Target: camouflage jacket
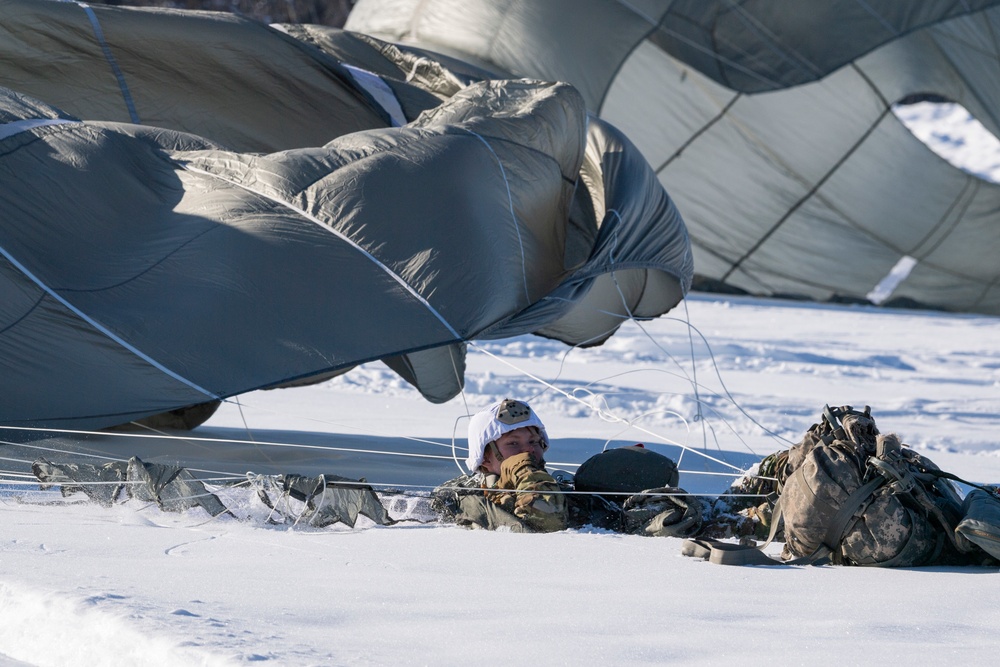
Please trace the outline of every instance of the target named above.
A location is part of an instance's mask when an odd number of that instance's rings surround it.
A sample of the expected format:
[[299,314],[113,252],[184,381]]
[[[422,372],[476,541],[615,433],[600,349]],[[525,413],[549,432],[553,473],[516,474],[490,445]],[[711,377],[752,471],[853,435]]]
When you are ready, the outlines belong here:
[[[581,528],[587,526],[619,532],[658,536],[692,536],[700,531],[705,518],[705,506],[695,497],[686,495],[683,490],[670,487],[649,490],[627,497],[623,502],[595,493],[576,492],[571,482],[563,478],[556,479],[543,470],[536,470],[534,476],[519,488],[512,488],[495,475],[463,475],[443,483],[432,491],[432,506],[443,521],[456,523],[467,527],[494,530],[502,528],[514,532],[549,532],[566,528]],[[562,521],[542,520],[517,510],[529,503],[532,496],[539,496],[548,504],[559,505]],[[540,490],[531,486],[544,480],[545,487]]]

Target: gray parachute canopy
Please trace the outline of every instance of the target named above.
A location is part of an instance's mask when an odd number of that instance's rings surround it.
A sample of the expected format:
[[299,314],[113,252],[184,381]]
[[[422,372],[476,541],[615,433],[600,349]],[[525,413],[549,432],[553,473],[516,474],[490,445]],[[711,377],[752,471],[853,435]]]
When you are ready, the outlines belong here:
[[583,99],[571,85],[533,80],[486,80],[476,67],[419,58],[369,37],[316,26],[269,27],[223,14],[111,8],[75,3],[5,1],[0,10],[0,211],[0,424],[91,428],[111,426],[256,389],[314,381],[380,358],[433,401],[446,401],[461,390],[465,341],[533,332],[574,344],[600,344],[628,317],[653,318],[675,306],[689,287],[694,269],[685,225],[648,164],[620,130],[587,114]]
[[486,0],[358,0],[345,27],[406,45],[461,58],[496,72],[566,81],[579,88],[590,109],[624,131],[637,145],[671,193],[690,230],[698,275],[757,294],[795,294],[824,299],[836,296],[864,299],[898,263],[916,265],[892,295],[901,302],[919,302],[945,309],[1000,314],[1000,223],[1000,187],[952,167],[914,138],[891,111],[894,103],[927,95],[959,102],[995,134],[1000,134],[1000,53],[997,43],[1000,9],[996,0],[900,2],[896,0],[636,0],[511,0],[500,4]]

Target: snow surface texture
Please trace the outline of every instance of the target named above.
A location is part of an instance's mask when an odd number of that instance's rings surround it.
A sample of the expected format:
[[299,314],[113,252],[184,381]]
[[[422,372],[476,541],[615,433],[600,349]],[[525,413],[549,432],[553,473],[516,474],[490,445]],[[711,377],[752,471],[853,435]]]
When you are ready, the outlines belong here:
[[[618,535],[592,529],[544,535],[481,532],[413,521],[380,528],[362,520],[356,529],[271,526],[252,498],[235,488],[218,487],[239,518],[210,518],[199,509],[176,515],[133,501],[106,509],[6,473],[0,492],[0,665],[468,665],[472,663],[553,665],[730,664],[982,664],[995,661],[1000,608],[996,601],[996,568],[931,568],[896,570],[832,567],[725,568],[679,555],[680,540]],[[668,316],[641,325],[629,323],[603,347],[581,350],[531,336],[471,346],[465,395],[444,405],[431,405],[379,363],[316,386],[248,394],[225,405],[206,425],[181,438],[62,434],[0,447],[4,470],[25,473],[35,455],[58,461],[81,455],[179,463],[218,483],[253,473],[329,473],[366,478],[380,490],[416,494],[460,472],[467,414],[505,395],[528,399],[553,437],[550,462],[568,471],[601,448],[643,442],[681,461],[681,485],[691,492],[718,493],[744,468],[799,439],[825,405],[871,405],[878,423],[949,471],[976,482],[1000,482],[1000,318],[712,296],[695,294]],[[427,520],[427,512],[411,494],[391,504],[394,517]],[[13,442],[19,434],[3,431],[0,440]]]

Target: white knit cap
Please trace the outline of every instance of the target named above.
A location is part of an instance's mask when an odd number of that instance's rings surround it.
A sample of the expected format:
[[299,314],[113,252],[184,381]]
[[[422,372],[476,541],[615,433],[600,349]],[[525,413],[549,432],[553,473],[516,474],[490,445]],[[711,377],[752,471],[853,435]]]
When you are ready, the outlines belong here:
[[466,464],[470,473],[475,473],[482,464],[486,447],[504,434],[523,427],[534,426],[538,428],[544,441],[548,443],[547,433],[543,424],[527,403],[511,399],[504,399],[493,404],[474,415],[469,422],[468,433],[469,452]]

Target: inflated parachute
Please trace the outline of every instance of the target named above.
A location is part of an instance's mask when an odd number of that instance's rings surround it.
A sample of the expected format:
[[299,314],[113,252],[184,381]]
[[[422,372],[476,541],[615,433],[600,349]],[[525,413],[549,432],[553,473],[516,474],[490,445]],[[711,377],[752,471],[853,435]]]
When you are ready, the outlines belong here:
[[639,147],[675,200],[691,232],[698,275],[754,293],[864,299],[897,264],[917,263],[892,296],[904,303],[920,302],[946,309],[1000,314],[1000,224],[1000,188],[948,165],[912,136],[891,111],[895,102],[930,95],[959,102],[995,134],[1000,134],[1000,53],[996,41],[1000,12],[997,0],[901,2],[894,0],[755,1],[749,0],[565,0],[492,2],[488,0],[359,0],[345,27],[410,46],[461,58],[498,72],[572,82],[581,92],[591,110],[623,130]]
[[113,9],[72,3],[2,2],[3,24],[17,39],[0,41],[0,153],[0,388],[0,424],[102,428],[248,391],[312,381],[381,358],[434,402],[446,400],[461,390],[465,341],[533,332],[575,344],[600,344],[627,316],[654,317],[676,305],[690,285],[693,270],[687,233],[676,209],[635,147],[616,128],[587,115],[581,95],[566,83],[484,80],[402,52],[388,44],[331,29],[271,28],[222,14]]

